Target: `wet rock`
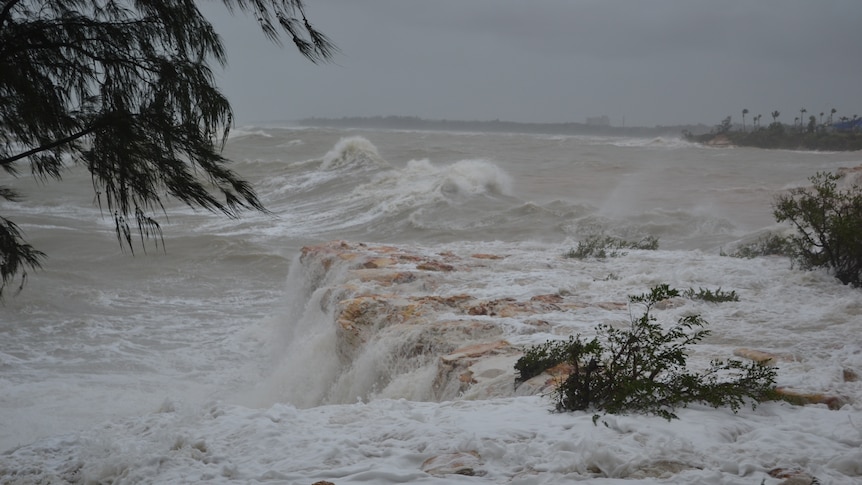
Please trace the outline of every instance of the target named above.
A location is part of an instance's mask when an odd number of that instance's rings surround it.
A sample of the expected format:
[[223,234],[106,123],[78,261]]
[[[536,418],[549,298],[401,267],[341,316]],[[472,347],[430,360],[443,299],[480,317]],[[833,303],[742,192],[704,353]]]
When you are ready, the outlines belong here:
[[540,394],[545,395],[551,393],[564,382],[574,369],[570,364],[564,363],[560,363],[525,381],[517,382],[515,395],[533,395]]
[[709,146],[722,147],[726,147],[734,145],[727,136],[722,134],[719,134],[712,137],[712,138],[705,142],[705,145]]
[[742,348],[738,348],[733,351],[733,355],[767,365],[774,365],[781,360],[793,360],[786,357],[776,354],[764,351],[754,349]]
[[783,388],[777,388],[776,391],[782,399],[792,404],[800,405],[813,404],[825,404],[831,410],[836,410],[840,409],[845,405],[850,403],[846,399],[838,396],[820,393],[809,393]]
[[627,303],[619,302],[599,302],[595,304],[595,306],[602,309],[611,311],[616,310],[624,310],[628,307]]
[[375,346],[373,352],[393,352],[392,358],[401,361],[413,359],[417,366],[433,363],[437,366],[431,392],[436,399],[453,399],[469,395],[475,398],[512,395],[514,380],[514,364],[522,353],[500,337],[504,334],[500,318],[523,318],[526,328],[535,327],[536,331],[555,331],[547,319],[536,316],[554,312],[573,311],[585,306],[567,301],[565,296],[559,294],[537,295],[525,301],[513,298],[483,300],[467,293],[421,295],[453,282],[449,275],[477,267],[473,260],[481,260],[483,268],[491,267],[504,256],[478,253],[462,257],[450,251],[431,256],[410,249],[391,246],[372,246],[341,241],[332,242],[302,248],[301,263],[324,275],[338,268],[346,268],[346,273],[324,290],[320,304],[323,311],[332,313],[335,321],[336,352],[342,365],[351,365],[373,343],[386,339],[398,343],[393,346]]
[[628,474],[625,478],[632,479],[642,479],[649,478],[668,479],[683,471],[697,468],[690,465],[680,462],[665,460],[660,460],[642,466]]
[[512,384],[514,380],[514,364],[521,353],[504,339],[459,348],[439,358],[436,377],[432,385],[435,398],[439,400],[449,400],[461,396],[469,390],[472,398],[487,398],[511,395]]
[[410,283],[417,280],[417,276],[413,272],[407,271],[396,271],[385,269],[380,269],[376,267],[366,267],[363,269],[350,271],[350,276],[355,278],[362,282],[367,283],[372,282],[386,287],[403,284]]
[[552,303],[548,303],[540,300],[534,300],[523,302],[519,302],[512,298],[478,302],[466,310],[469,315],[479,315],[496,316],[506,318],[522,315],[531,315],[551,312],[556,311],[560,311],[560,307]]
[[776,468],[769,471],[768,473],[772,478],[785,479],[778,485],[814,485],[820,483],[816,478],[801,470],[797,469],[792,469]]
[[471,257],[473,258],[480,259],[495,260],[499,260],[504,258],[504,256],[495,255],[491,254],[486,254],[481,253],[477,254],[472,254]]
[[422,471],[435,476],[441,476],[454,474],[470,476],[480,476],[486,473],[478,468],[482,465],[481,457],[478,452],[473,451],[442,454],[429,458],[421,466]]
[[436,261],[425,261],[420,263],[415,267],[419,270],[428,271],[436,271],[449,272],[454,270],[454,267],[452,265]]
[[361,265],[365,268],[373,269],[376,268],[382,268],[390,266],[396,264],[396,260],[392,258],[375,258],[366,261]]
[[561,304],[564,300],[563,296],[556,294],[548,294],[546,295],[538,295],[531,297],[531,301],[534,301],[551,304]]

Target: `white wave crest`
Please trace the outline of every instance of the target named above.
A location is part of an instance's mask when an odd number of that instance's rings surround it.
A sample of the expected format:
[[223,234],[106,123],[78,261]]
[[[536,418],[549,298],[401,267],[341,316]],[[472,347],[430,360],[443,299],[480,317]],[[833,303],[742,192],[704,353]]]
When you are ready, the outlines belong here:
[[610,141],[611,145],[622,147],[626,147],[667,148],[672,149],[676,148],[699,147],[699,144],[690,142],[678,137],[657,137],[653,138],[633,138],[617,139]]
[[436,165],[427,160],[412,160],[402,169],[392,170],[380,175],[370,182],[356,188],[353,193],[364,198],[372,196],[377,207],[385,212],[392,212],[402,210],[408,207],[417,207],[458,197],[473,197],[485,195],[509,195],[512,185],[512,181],[509,175],[494,163],[484,160],[463,160],[447,165]]
[[340,139],[336,144],[323,158],[323,162],[321,168],[324,170],[333,170],[351,167],[358,167],[375,168],[388,167],[389,165],[379,154],[377,149],[370,141],[363,137],[358,136],[354,136]]
[[250,126],[246,127],[236,128],[231,130],[229,135],[229,139],[233,139],[254,136],[266,138],[272,138],[273,135],[260,128]]
[[495,194],[510,195],[512,186],[512,180],[509,175],[495,164],[486,160],[463,160],[443,168],[444,183],[442,187],[445,192],[456,191],[462,194],[478,195],[488,193]]

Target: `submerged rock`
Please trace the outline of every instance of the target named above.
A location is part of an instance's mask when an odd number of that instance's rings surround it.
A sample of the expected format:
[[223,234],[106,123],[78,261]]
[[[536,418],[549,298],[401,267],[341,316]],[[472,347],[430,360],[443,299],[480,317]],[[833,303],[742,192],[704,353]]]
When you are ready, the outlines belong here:
[[478,452],[473,451],[442,454],[429,458],[421,466],[422,471],[432,475],[439,476],[454,474],[470,476],[480,476],[485,474],[479,468],[482,464],[481,458]]

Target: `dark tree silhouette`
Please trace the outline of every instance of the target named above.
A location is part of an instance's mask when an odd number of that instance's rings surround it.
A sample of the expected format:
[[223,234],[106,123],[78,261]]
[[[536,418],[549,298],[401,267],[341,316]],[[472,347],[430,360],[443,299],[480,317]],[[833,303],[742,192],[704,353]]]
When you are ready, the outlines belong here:
[[[60,179],[65,168],[81,165],[89,171],[98,202],[113,215],[119,244],[132,248],[133,225],[141,238],[161,238],[160,227],[151,214],[162,210],[165,197],[235,217],[242,208],[265,210],[251,186],[227,167],[228,161],[220,153],[233,119],[230,104],[214,85],[210,63],[225,65],[226,57],[219,37],[192,0],[7,0],[0,4],[0,165],[12,177],[28,170],[41,179]],[[303,0],[222,0],[228,9],[255,16],[265,36],[278,44],[286,36],[312,63],[330,60],[337,48],[307,20]],[[45,255],[25,242],[14,222],[0,216],[0,292],[19,276],[23,287],[27,268],[38,268]],[[0,187],[0,198],[15,202],[21,196],[8,187]]]
[[746,131],[745,124],[745,117],[749,112],[750,111],[746,108],[742,110],[743,131],[743,132]]

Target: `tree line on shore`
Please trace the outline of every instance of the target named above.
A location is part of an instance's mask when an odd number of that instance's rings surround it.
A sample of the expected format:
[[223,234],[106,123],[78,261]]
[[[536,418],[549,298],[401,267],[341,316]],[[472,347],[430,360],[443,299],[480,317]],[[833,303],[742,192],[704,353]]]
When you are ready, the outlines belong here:
[[771,111],[772,122],[765,126],[761,122],[762,114],[751,116],[749,125],[745,117],[750,113],[748,109],[742,109],[742,125],[733,125],[731,115],[725,118],[708,133],[696,134],[689,130],[683,130],[683,136],[690,141],[708,144],[725,144],[773,149],[840,151],[853,151],[862,149],[862,119],[857,115],[836,117],[837,110],[833,107],[828,113],[820,111],[819,116],[812,114],[805,116],[808,111],[802,107],[791,125],[778,121],[782,113],[777,110]]

